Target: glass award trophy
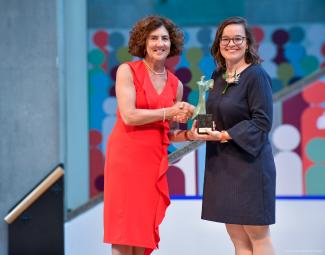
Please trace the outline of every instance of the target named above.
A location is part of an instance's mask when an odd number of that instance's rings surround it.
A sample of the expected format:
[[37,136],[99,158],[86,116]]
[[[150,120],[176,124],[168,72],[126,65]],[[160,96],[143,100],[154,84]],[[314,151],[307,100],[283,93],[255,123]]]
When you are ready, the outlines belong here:
[[198,103],[194,111],[192,119],[197,119],[197,132],[200,134],[207,134],[207,130],[213,131],[211,130],[215,129],[213,127],[213,123],[212,114],[207,114],[206,111],[206,102],[205,98],[206,96],[206,92],[210,89],[212,89],[214,84],[214,80],[212,79],[208,80],[204,80],[205,76],[201,76],[201,80],[197,82],[199,91],[199,98]]

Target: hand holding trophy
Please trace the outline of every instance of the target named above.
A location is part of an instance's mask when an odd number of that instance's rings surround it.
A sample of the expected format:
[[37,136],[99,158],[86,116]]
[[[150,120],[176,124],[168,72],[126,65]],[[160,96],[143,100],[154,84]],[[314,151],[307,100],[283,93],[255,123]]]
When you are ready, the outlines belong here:
[[211,130],[210,131],[214,130],[213,125],[213,123],[212,114],[207,114],[206,111],[206,103],[205,96],[206,98],[206,93],[208,90],[213,88],[214,81],[211,79],[206,81],[204,80],[205,76],[201,76],[201,80],[197,82],[199,90],[199,98],[198,103],[195,109],[193,114],[192,119],[197,119],[197,130],[198,134],[207,134],[207,130]]

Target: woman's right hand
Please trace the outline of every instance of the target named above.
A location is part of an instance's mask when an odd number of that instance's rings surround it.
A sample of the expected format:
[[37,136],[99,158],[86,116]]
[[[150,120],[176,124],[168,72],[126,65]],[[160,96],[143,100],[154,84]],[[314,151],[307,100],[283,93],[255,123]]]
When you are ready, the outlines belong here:
[[176,103],[171,107],[172,113],[172,120],[176,122],[182,123],[186,123],[193,115],[195,107],[192,105],[186,102],[181,101]]

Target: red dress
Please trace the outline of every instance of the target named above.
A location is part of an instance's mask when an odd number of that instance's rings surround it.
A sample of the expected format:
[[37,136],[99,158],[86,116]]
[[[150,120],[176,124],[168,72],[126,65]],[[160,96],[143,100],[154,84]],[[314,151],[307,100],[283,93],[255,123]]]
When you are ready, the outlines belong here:
[[[167,149],[169,142],[168,136],[169,126],[167,121],[160,121],[139,126],[132,126],[124,124],[117,110],[117,122],[107,142],[105,169],[104,196],[104,242],[109,243],[145,247],[145,255],[149,254],[157,247],[160,239],[158,228],[164,217],[166,209],[170,203],[166,172],[168,167]],[[136,109],[154,109],[172,106],[176,101],[178,79],[171,72],[167,71],[167,81],[162,91],[159,95],[153,85],[143,61],[126,63],[131,67],[136,93]]]

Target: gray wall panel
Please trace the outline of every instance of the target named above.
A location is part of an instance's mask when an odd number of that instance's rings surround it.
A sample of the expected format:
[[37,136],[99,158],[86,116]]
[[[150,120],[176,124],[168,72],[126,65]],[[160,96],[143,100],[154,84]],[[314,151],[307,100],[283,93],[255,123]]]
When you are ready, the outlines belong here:
[[[32,0],[28,1],[10,0],[0,0],[0,32],[1,36],[0,47],[0,134],[0,215],[2,220],[12,206],[13,206],[55,167],[59,162],[59,131],[58,127],[59,115],[59,103],[58,78],[56,64],[57,49],[56,0]],[[7,254],[7,229],[5,224],[1,219],[0,228],[0,254]]]

